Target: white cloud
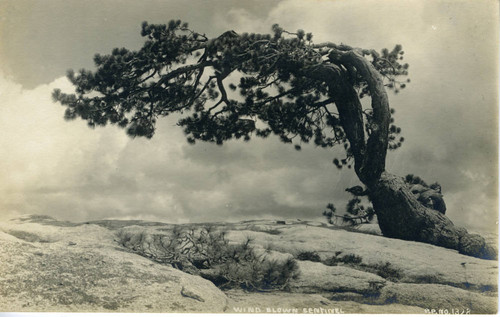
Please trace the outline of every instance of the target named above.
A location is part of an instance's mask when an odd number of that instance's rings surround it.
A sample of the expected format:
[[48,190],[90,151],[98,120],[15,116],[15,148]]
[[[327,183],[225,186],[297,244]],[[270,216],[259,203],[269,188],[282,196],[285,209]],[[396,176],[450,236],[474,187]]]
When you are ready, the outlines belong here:
[[[0,120],[3,132],[0,138],[0,145],[3,149],[0,164],[0,190],[3,198],[0,205],[4,217],[19,213],[39,213],[77,221],[102,218],[140,218],[173,222],[241,219],[241,212],[247,211],[272,216],[275,209],[304,208],[307,213],[314,207],[318,215],[325,202],[311,198],[325,192],[320,187],[329,182],[337,183],[335,179],[314,170],[320,166],[330,166],[331,155],[320,149],[298,152],[274,139],[258,140],[249,143],[231,142],[222,147],[209,144],[188,145],[180,128],[175,125],[175,117],[160,121],[156,135],[152,140],[128,138],[123,131],[113,126],[91,130],[80,120],[69,122],[63,120],[64,108],[52,102],[51,93],[55,87],[70,91],[70,83],[63,77],[47,85],[41,85],[32,90],[24,90],[1,75],[1,91],[0,100],[5,114]],[[332,176],[337,172],[331,167]],[[302,181],[310,183],[303,187]],[[244,218],[253,217],[248,213]],[[315,179],[323,179],[316,184]]]
[[83,182],[86,177],[92,177],[92,173],[86,174],[91,161],[110,167],[113,163],[112,160],[128,141],[124,135],[110,131],[98,130],[94,133],[90,133],[89,128],[81,121],[68,123],[63,120],[63,108],[59,105],[52,103],[51,91],[56,87],[69,89],[70,85],[66,78],[61,78],[48,85],[42,85],[32,90],[23,90],[0,74],[0,101],[4,115],[0,117],[0,124],[2,131],[0,138],[0,146],[2,150],[0,165],[0,188],[3,192],[1,206],[4,213],[25,212],[40,212],[38,203],[32,197],[27,195],[33,191],[48,191],[55,189],[69,188]]

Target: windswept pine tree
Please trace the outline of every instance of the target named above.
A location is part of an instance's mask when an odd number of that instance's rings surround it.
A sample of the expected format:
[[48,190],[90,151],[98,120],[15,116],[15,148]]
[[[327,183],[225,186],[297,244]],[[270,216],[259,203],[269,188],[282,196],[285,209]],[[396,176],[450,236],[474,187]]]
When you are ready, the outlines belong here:
[[[464,254],[484,258],[496,258],[496,250],[486,244],[482,236],[470,234],[463,228],[455,226],[444,214],[425,206],[413,195],[404,179],[386,171],[385,164],[387,151],[399,148],[404,140],[400,135],[401,129],[394,124],[387,91],[396,93],[407,86],[408,64],[402,63],[404,52],[399,44],[391,50],[384,49],[380,52],[331,43],[313,43],[311,34],[299,29],[296,33],[289,32],[276,25],[272,26],[272,34],[240,34],[230,31],[212,39],[189,28],[187,23],[171,21],[166,25],[150,25],[144,21],[141,35],[147,39],[140,50],[114,49],[110,55],[96,55],[94,59],[97,70],[70,71],[67,76],[76,88],[76,94],[66,94],[56,89],[53,94],[54,99],[66,107],[65,118],[69,120],[80,117],[92,127],[114,124],[125,129],[130,136],[154,137],[156,121],[173,113],[182,115],[177,124],[183,128],[189,142],[203,141],[221,144],[232,138],[250,140],[253,136],[266,137],[272,134],[300,149],[300,143],[314,142],[317,146],[326,147],[342,146],[345,150],[345,157],[333,159],[338,168],[353,166],[373,205],[382,233],[387,237],[419,241],[457,250]],[[370,98],[370,105],[364,109],[360,99]]]

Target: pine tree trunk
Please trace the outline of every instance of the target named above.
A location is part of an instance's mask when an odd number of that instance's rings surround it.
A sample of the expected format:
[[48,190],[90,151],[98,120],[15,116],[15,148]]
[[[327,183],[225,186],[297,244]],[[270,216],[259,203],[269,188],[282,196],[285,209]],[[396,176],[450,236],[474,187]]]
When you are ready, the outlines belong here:
[[383,172],[379,180],[370,187],[370,197],[377,215],[379,225],[384,236],[394,238],[417,241],[457,250],[463,254],[486,259],[495,259],[497,251],[491,246],[487,245],[484,239],[478,235],[468,233],[466,229],[454,225],[446,216],[435,210],[423,206],[410,191],[408,186],[401,177]]
[[[339,112],[340,121],[348,139],[355,162],[355,171],[361,182],[366,185],[383,235],[388,237],[422,242],[457,250],[463,254],[486,259],[494,259],[498,256],[496,249],[486,244],[484,238],[475,234],[469,234],[466,229],[456,226],[444,215],[437,211],[423,206],[411,192],[408,185],[404,182],[403,178],[387,173],[385,167],[390,119],[390,111],[388,98],[385,89],[382,76],[359,50],[329,44],[331,51],[330,56],[331,64],[324,64],[313,69],[306,75],[313,78],[323,80],[329,84],[329,89]],[[370,94],[373,113],[371,125],[371,132],[366,141],[365,136],[361,104],[357,94],[349,81],[348,68],[353,69],[366,80]]]

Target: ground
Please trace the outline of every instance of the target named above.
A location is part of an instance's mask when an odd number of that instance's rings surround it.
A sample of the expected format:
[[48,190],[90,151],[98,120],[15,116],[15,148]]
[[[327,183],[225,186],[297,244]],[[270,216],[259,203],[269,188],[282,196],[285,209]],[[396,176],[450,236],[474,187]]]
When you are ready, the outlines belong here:
[[[249,237],[255,250],[272,259],[296,258],[300,274],[285,289],[262,292],[250,292],[240,289],[219,289],[213,283],[198,276],[186,273],[136,254],[119,243],[118,232],[144,232],[149,234],[171,232],[176,225],[138,221],[109,220],[80,223],[58,221],[49,217],[31,215],[0,223],[0,311],[147,312],[308,313],[423,313],[433,310],[451,313],[463,312],[492,314],[497,312],[498,262],[468,257],[451,250],[425,244],[381,237],[375,225],[366,225],[348,230],[319,223],[295,220],[269,220],[211,224],[217,229],[227,231],[227,239],[232,243],[244,242]],[[190,227],[204,227],[208,224],[189,224]]]

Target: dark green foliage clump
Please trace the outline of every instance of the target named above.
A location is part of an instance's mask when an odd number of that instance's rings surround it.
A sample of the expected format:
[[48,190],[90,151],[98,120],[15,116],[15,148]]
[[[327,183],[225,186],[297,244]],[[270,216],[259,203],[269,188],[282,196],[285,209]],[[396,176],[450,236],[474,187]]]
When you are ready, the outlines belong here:
[[362,257],[354,254],[348,254],[342,255],[342,252],[338,251],[334,255],[322,261],[322,263],[329,266],[346,265],[354,266],[358,269],[376,274],[388,280],[393,281],[397,281],[402,278],[402,274],[401,270],[395,267],[389,262],[380,263],[376,264],[367,264],[363,263]]
[[359,256],[354,254],[348,254],[341,256],[341,252],[336,252],[332,257],[328,258],[322,262],[324,264],[330,266],[335,266],[339,264],[353,264],[357,265],[362,263],[362,257]]
[[329,203],[326,208],[327,208],[323,213],[327,220],[331,224],[338,224],[354,226],[359,224],[366,223],[370,223],[374,218],[375,214],[375,210],[371,207],[365,207],[362,203],[361,199],[357,196],[354,196],[346,205],[345,213],[342,215],[338,215],[335,207],[333,204]]
[[268,260],[266,253],[260,254],[255,251],[249,239],[239,244],[230,244],[226,237],[226,232],[217,230],[211,227],[205,227],[196,229],[190,228],[184,228],[174,227],[170,234],[149,234],[142,232],[119,231],[117,242],[129,249],[156,262],[168,265],[188,273],[199,275],[210,280],[221,289],[232,288],[241,288],[252,291],[271,289],[282,289],[287,288],[290,280],[298,277],[298,267],[296,262],[292,257],[282,261]]
[[306,251],[299,253],[296,257],[296,259],[304,261],[321,262],[321,258],[317,252],[313,251]]
[[224,263],[208,274],[201,275],[207,278],[220,288],[225,289],[238,287],[250,291],[259,291],[273,289],[287,289],[291,280],[298,277],[298,267],[297,263],[293,258],[289,258],[284,261],[268,260],[265,257],[257,256],[253,251],[240,258],[239,256]]
[[358,264],[362,262],[362,258],[359,256],[352,254],[347,254],[342,257],[341,260],[344,263],[349,263]]
[[386,279],[391,281],[395,281],[399,280],[402,276],[401,270],[395,268],[390,262],[386,262],[373,266],[370,268],[374,269],[374,273]]

